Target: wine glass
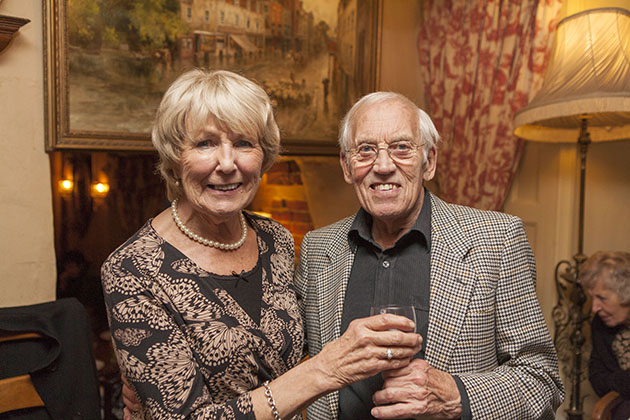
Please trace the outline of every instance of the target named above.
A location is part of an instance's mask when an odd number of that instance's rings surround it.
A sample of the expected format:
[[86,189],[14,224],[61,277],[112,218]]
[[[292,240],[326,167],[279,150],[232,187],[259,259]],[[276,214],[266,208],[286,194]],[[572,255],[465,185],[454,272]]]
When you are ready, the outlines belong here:
[[[370,311],[370,316],[388,313],[406,317],[411,320],[416,324],[416,315],[415,310],[413,305],[386,304],[387,305],[381,305],[371,306]],[[414,328],[414,332],[416,332]]]

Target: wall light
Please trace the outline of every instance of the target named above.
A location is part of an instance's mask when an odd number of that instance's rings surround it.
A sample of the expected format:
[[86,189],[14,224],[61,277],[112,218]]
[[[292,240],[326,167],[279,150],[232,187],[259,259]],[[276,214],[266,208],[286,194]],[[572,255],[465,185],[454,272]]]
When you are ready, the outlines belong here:
[[103,198],[108,194],[110,187],[108,183],[100,182],[96,183],[93,183],[91,187],[91,196],[94,198]]
[[60,194],[70,194],[73,190],[74,186],[74,182],[72,180],[68,179],[63,179],[58,182],[58,189]]

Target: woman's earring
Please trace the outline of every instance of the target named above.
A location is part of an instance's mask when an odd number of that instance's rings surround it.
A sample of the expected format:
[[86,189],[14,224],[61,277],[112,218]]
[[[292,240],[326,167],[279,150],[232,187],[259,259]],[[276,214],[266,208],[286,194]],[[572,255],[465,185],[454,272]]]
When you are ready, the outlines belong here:
[[180,180],[176,180],[175,183],[176,186],[179,187],[181,185]]

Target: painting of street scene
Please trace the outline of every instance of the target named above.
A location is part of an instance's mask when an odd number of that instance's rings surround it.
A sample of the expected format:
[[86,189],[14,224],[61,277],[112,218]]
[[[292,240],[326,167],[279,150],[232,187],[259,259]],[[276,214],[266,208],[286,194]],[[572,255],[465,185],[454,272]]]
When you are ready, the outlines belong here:
[[155,111],[163,93],[174,79],[185,70],[194,67],[233,70],[259,83],[271,97],[283,138],[334,142],[340,116],[356,94],[356,86],[364,77],[357,78],[355,67],[369,69],[368,63],[358,63],[356,59],[365,60],[366,55],[355,48],[357,29],[357,1],[306,0],[172,0],[66,0],[68,52],[68,101],[70,129],[74,132],[133,133],[150,133]]

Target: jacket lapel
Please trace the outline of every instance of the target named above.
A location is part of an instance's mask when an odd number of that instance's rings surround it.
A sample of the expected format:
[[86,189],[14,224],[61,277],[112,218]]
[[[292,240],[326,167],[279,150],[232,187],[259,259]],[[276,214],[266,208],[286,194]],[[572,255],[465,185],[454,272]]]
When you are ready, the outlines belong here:
[[[343,307],[348,282],[354,259],[354,255],[348,243],[348,232],[355,218],[350,216],[330,240],[326,253],[327,263],[324,268],[316,277],[317,294],[319,301],[319,314],[322,345],[340,337]],[[339,406],[339,394],[337,390],[326,397],[332,414],[337,417]]]
[[471,247],[471,243],[466,233],[462,228],[450,205],[429,193],[432,205],[431,236],[431,282],[429,320],[426,354],[427,361],[436,368],[443,370],[448,370],[450,358],[462,327],[470,301],[476,278],[476,274],[470,265],[466,263],[466,257]]

